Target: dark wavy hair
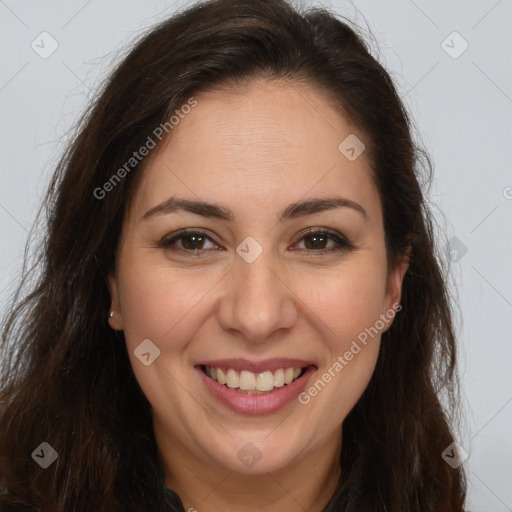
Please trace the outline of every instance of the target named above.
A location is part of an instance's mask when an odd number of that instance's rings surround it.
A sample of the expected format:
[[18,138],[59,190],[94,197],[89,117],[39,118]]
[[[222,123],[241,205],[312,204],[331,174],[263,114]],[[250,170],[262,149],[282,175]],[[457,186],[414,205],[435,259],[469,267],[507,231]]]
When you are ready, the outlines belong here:
[[[111,300],[106,277],[114,272],[122,222],[148,159],[139,162],[101,201],[95,194],[163,122],[193,96],[216,87],[241,88],[257,78],[313,85],[365,134],[366,151],[382,203],[388,263],[392,269],[410,247],[410,265],[403,282],[402,311],[383,337],[376,368],[367,389],[343,423],[340,483],[326,511],[442,512],[463,510],[467,488],[463,466],[453,469],[440,455],[454,441],[453,420],[459,417],[453,313],[442,264],[435,242],[435,223],[420,184],[431,179],[432,165],[426,152],[413,142],[411,122],[389,74],[372,55],[361,31],[344,19],[321,8],[298,9],[283,0],[215,0],[198,3],[152,28],[134,45],[104,83],[92,106],[81,118],[74,135],[53,176],[39,218],[44,217],[44,235],[33,264],[24,266],[23,278],[2,325],[0,411],[0,511],[96,512],[165,511],[163,473],[158,459],[149,404],[133,374],[125,346],[106,322]],[[58,453],[57,461],[44,470],[30,456],[42,442],[48,442]]]

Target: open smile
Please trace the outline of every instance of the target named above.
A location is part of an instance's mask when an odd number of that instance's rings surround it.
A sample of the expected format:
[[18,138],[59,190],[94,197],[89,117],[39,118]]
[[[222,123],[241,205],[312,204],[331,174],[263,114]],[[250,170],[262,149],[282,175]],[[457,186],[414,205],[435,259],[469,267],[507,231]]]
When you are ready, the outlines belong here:
[[304,361],[279,359],[258,363],[252,363],[245,360],[225,360],[196,365],[195,368],[203,382],[211,394],[220,402],[235,412],[243,414],[267,414],[280,410],[293,401],[304,388],[308,379],[317,369],[316,365]]

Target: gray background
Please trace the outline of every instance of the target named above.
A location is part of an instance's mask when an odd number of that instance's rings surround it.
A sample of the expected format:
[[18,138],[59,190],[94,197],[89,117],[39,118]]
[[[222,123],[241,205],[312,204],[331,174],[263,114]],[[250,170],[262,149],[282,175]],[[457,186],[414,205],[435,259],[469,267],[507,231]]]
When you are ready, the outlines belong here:
[[[433,157],[436,178],[430,194],[438,222],[442,248],[448,239],[453,261],[450,282],[459,311],[460,365],[467,420],[458,440],[469,454],[466,464],[470,480],[468,511],[512,511],[512,338],[512,273],[509,266],[512,259],[512,174],[510,166],[512,149],[512,0],[457,1],[393,0],[332,1],[321,4],[343,14],[374,34],[380,50],[373,46],[373,52],[390,71],[417,125],[416,137]],[[19,275],[24,244],[52,169],[62,151],[69,129],[92,97],[100,79],[106,75],[127,43],[143,30],[186,3],[159,0],[131,1],[96,0],[0,0],[1,73],[0,78],[1,140],[0,197],[0,316]],[[33,40],[40,53],[51,49],[51,39],[39,35],[46,30],[58,44],[57,50],[45,59],[31,47]]]

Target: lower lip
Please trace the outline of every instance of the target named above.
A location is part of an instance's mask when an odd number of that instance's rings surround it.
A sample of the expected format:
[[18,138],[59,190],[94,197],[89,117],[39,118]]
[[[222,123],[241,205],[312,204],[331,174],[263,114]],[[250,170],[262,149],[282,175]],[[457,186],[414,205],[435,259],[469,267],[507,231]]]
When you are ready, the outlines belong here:
[[295,400],[305,387],[307,381],[310,376],[317,369],[312,366],[307,368],[305,372],[301,377],[289,384],[276,389],[270,393],[258,395],[249,395],[238,392],[208,377],[200,367],[195,368],[207,388],[214,397],[225,406],[237,413],[252,415],[273,413],[283,408]]

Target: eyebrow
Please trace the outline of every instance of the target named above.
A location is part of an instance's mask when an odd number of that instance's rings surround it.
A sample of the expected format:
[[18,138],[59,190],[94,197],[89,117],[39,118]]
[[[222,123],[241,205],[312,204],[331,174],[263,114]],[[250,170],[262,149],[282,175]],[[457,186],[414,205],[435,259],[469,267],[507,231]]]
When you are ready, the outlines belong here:
[[[186,211],[207,218],[213,218],[225,221],[234,221],[234,214],[230,209],[223,206],[202,201],[194,200],[172,196],[163,202],[151,208],[142,216],[142,221],[159,215],[163,215],[180,211]],[[325,198],[316,198],[292,203],[285,208],[278,216],[278,220],[282,223],[286,221],[302,217],[324,211],[342,207],[350,208],[358,212],[367,220],[368,216],[363,207],[359,203],[342,197],[337,196]]]

